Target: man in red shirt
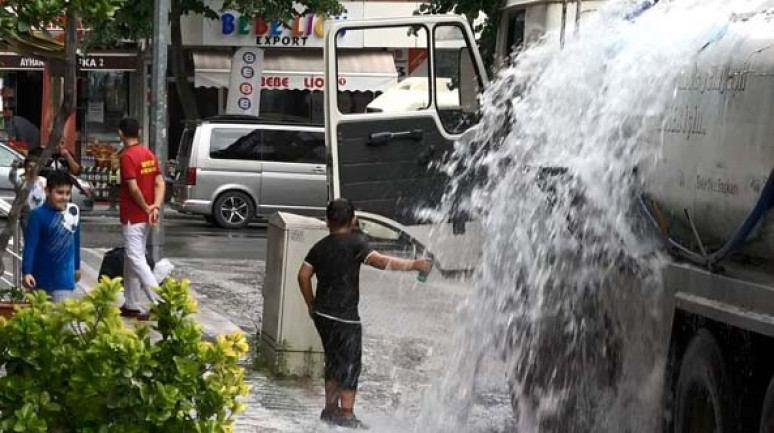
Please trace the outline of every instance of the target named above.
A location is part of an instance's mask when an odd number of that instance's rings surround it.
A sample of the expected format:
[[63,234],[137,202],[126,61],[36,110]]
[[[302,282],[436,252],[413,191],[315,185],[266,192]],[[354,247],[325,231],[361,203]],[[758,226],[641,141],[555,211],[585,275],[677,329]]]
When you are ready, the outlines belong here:
[[158,284],[146,259],[146,246],[149,227],[157,225],[165,193],[165,183],[156,157],[150,150],[139,143],[139,122],[132,118],[125,118],[120,121],[118,134],[124,145],[120,155],[121,182],[119,204],[125,251],[124,262],[124,276],[125,302],[121,310],[123,315],[147,320],[149,310],[147,301],[155,303],[160,299],[153,290]]

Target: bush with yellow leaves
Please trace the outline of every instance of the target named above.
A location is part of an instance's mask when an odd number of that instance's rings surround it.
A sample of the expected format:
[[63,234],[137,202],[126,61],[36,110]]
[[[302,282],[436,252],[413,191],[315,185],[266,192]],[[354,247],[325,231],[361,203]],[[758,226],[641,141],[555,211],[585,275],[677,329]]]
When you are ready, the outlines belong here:
[[234,415],[245,409],[239,398],[248,393],[238,361],[249,350],[244,336],[238,333],[219,337],[215,343],[203,341],[199,326],[190,316],[197,310],[187,282],[167,279],[158,292],[163,301],[151,313],[158,323],[152,326],[160,335],[160,339],[151,339],[151,328],[143,324],[126,327],[115,304],[116,295],[122,290],[121,279],[104,279],[86,298],[55,304],[47,301],[45,292],[27,294],[31,306],[18,311],[10,321],[0,320],[0,370],[6,370],[0,378],[0,432],[143,432],[209,432],[231,432]]

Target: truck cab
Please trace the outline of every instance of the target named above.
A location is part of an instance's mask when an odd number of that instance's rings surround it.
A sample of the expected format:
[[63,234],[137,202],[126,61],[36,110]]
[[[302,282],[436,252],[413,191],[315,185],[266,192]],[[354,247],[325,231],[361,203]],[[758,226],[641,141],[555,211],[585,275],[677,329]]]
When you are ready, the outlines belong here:
[[505,63],[513,52],[532,44],[545,37],[550,31],[560,30],[550,36],[556,44],[561,43],[562,26],[566,37],[572,37],[580,28],[585,17],[593,15],[606,0],[585,0],[581,1],[571,0],[506,0],[500,19],[496,48],[496,58]]
[[[441,163],[447,158],[456,143],[467,143],[478,121],[479,95],[488,82],[474,36],[465,20],[457,16],[417,17],[401,19],[330,23],[326,40],[326,140],[328,152],[329,197],[346,197],[355,202],[360,220],[379,221],[407,234],[418,243],[432,251],[440,270],[459,271],[469,270],[477,257],[476,243],[469,240],[476,235],[476,229],[458,221],[455,227],[450,220],[439,223],[433,212],[441,203],[448,186],[448,174],[443,171]],[[340,58],[347,48],[338,46],[338,35],[346,32],[348,39],[362,40],[365,47],[394,51],[396,58],[405,59],[400,80],[394,89],[390,89],[359,111],[354,112],[336,97],[347,78],[338,74]]]

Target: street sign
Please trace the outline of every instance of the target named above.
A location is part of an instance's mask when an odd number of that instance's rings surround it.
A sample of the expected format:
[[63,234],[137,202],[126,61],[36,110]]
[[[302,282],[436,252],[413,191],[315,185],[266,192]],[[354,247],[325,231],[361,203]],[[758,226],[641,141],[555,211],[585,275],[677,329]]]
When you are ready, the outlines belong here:
[[255,116],[259,115],[261,80],[263,61],[263,49],[252,47],[241,47],[234,55],[232,59],[231,79],[229,85],[228,100],[226,112],[228,114],[250,115]]

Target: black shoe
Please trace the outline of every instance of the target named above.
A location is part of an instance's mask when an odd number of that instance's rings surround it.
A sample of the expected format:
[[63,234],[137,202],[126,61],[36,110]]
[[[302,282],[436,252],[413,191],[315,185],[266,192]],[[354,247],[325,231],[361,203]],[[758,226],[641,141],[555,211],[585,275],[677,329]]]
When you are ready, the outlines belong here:
[[146,312],[147,313],[141,313],[137,314],[134,318],[138,321],[150,321],[150,314]]
[[338,409],[332,410],[333,411],[328,411],[325,409],[323,409],[320,415],[320,420],[321,420],[326,423],[330,424],[334,424],[336,419],[340,417],[340,413]]
[[368,426],[353,415],[350,417],[346,417],[340,416],[333,419],[333,424],[342,427],[354,429],[364,430],[368,430],[369,428]]
[[120,310],[120,315],[124,317],[127,317],[134,318],[143,313],[139,310],[131,309],[123,307],[121,307]]

